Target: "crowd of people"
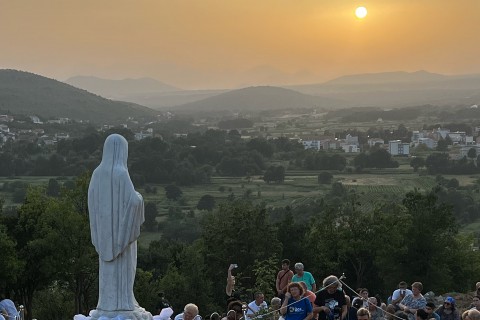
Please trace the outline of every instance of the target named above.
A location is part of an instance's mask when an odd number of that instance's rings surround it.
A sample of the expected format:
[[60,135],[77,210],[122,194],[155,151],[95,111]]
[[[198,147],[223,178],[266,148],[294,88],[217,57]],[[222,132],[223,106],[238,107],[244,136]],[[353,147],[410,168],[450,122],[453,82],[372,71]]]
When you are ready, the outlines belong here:
[[[281,262],[281,269],[277,274],[275,285],[276,289],[276,295],[268,305],[262,292],[256,292],[251,302],[242,302],[241,295],[235,289],[235,278],[232,274],[232,270],[236,268],[235,264],[230,265],[227,272],[227,283],[226,287],[227,307],[223,316],[216,312],[206,317],[213,320],[357,320],[480,320],[480,281],[476,285],[476,292],[471,302],[471,306],[464,310],[459,309],[454,298],[449,296],[445,298],[442,304],[438,306],[434,301],[429,301],[422,295],[423,287],[422,282],[413,282],[410,287],[403,280],[384,303],[380,297],[371,295],[366,287],[354,290],[347,286],[342,279],[332,275],[325,278],[321,285],[321,289],[317,291],[318,286],[312,274],[304,269],[304,265],[299,262],[294,264],[294,272],[290,268],[290,262],[287,258]],[[200,320],[198,306],[190,303],[185,306],[184,312],[176,316],[174,320]],[[346,289],[350,290],[349,296]]]

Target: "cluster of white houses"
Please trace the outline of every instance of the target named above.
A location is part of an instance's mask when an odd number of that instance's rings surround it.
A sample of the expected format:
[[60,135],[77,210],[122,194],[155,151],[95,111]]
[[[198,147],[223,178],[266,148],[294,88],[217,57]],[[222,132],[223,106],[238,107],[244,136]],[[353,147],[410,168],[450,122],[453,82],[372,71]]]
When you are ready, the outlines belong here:
[[[352,136],[348,134],[345,139],[341,139],[329,137],[325,137],[313,139],[301,139],[305,149],[326,150],[336,150],[341,149],[347,153],[357,153],[361,152],[361,147],[358,141],[358,136]],[[395,155],[409,155],[410,151],[410,143],[404,143],[400,140],[390,140],[387,145],[384,140],[379,138],[372,138],[367,140],[367,143],[370,147],[377,146],[387,149],[390,154]]]
[[[467,155],[469,150],[473,147],[480,155],[480,144],[477,144],[476,139],[472,136],[467,135],[465,132],[450,132],[450,130],[441,128],[432,130],[413,131],[410,143],[399,140],[391,140],[387,142],[379,138],[371,138],[367,140],[368,147],[377,146],[386,149],[392,156],[409,156],[411,148],[417,147],[422,144],[429,149],[436,149],[439,140],[449,138],[454,146],[457,146],[454,153],[451,154],[452,158],[462,158]],[[329,136],[309,138],[308,137],[301,140],[305,149],[326,150],[337,150],[341,149],[347,153],[356,153],[361,152],[361,147],[356,136],[352,136],[348,134],[345,139],[340,139]],[[474,129],[477,135],[480,131],[480,126]]]

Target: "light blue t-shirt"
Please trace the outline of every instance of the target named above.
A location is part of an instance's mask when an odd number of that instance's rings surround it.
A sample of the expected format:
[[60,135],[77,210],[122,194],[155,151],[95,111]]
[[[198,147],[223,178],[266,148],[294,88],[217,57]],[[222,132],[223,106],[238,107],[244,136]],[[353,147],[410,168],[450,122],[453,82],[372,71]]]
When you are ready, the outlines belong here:
[[312,290],[313,287],[312,287],[315,282],[315,281],[311,273],[309,272],[304,271],[303,275],[300,277],[296,274],[293,276],[291,282],[305,282],[306,285],[308,290]]
[[8,320],[14,320],[16,315],[18,315],[18,311],[15,306],[15,305],[12,300],[8,299],[3,299],[5,300],[0,301],[0,307],[6,310],[8,314]]

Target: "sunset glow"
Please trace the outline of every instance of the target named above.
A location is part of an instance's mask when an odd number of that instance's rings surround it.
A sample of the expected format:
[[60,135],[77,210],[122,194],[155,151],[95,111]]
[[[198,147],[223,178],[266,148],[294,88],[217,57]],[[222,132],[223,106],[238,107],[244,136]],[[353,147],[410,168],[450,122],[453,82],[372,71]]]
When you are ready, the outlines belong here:
[[359,7],[355,10],[355,14],[357,18],[362,19],[366,17],[368,12],[366,8],[364,7]]
[[[0,53],[0,67],[24,70],[63,80],[75,75],[90,75],[113,79],[151,77],[182,88],[212,88],[267,84],[297,84],[327,81],[343,75],[370,72],[409,71],[425,70],[445,74],[480,73],[480,44],[478,33],[480,29],[480,0],[443,0],[399,1],[369,0],[364,9],[357,8],[361,3],[352,0],[294,1],[262,0],[223,1],[213,0],[194,1],[110,0],[50,0],[46,6],[43,1],[3,1],[0,12],[0,37],[4,44]],[[357,9],[359,18],[353,15]]]

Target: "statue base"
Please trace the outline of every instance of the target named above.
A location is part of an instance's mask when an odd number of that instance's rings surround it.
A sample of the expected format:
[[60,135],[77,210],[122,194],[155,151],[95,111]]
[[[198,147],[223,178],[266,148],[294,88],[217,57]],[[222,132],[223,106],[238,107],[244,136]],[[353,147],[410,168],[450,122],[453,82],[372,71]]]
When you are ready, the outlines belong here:
[[129,311],[107,311],[95,309],[90,311],[89,316],[77,315],[74,316],[74,320],[152,320],[153,318],[152,314],[141,307],[137,307],[135,310]]

